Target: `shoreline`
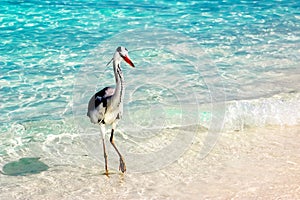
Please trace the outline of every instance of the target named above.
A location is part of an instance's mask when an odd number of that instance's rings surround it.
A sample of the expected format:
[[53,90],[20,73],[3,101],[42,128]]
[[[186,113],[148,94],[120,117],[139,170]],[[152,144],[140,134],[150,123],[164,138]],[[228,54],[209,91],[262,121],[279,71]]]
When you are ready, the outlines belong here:
[[[154,172],[144,173],[134,173],[129,170],[124,175],[112,170],[113,174],[108,178],[101,175],[103,165],[90,157],[84,155],[84,150],[79,148],[81,141],[76,138],[69,144],[65,144],[61,157],[51,158],[42,156],[41,160],[50,166],[49,170],[40,173],[23,176],[6,176],[0,173],[0,195],[1,199],[71,199],[75,197],[79,199],[93,199],[97,198],[108,199],[150,199],[154,197],[161,198],[181,199],[185,198],[194,199],[222,199],[267,198],[295,199],[300,197],[300,188],[299,184],[300,176],[300,155],[299,142],[300,126],[271,126],[262,128],[254,128],[238,132],[222,133],[214,149],[202,160],[196,158],[199,145],[202,140],[201,135],[197,138],[189,149],[177,160],[170,165]],[[63,153],[74,152],[66,157]]]

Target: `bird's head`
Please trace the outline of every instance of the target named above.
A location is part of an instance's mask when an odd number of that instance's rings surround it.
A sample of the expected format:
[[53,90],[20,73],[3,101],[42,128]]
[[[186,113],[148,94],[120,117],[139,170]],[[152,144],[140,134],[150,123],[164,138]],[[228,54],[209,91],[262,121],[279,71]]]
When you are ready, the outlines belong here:
[[133,63],[129,57],[128,52],[128,51],[125,47],[121,46],[117,48],[113,58],[111,60],[107,65],[109,65],[112,60],[113,62],[113,60],[118,62],[122,62],[120,61],[123,60],[127,63],[132,67],[135,67]]

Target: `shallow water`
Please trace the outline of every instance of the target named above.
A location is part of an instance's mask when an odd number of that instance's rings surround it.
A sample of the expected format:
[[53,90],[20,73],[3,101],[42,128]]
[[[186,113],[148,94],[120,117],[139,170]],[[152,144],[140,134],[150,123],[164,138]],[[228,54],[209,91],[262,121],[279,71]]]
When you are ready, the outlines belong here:
[[[178,159],[171,164],[161,169],[146,173],[137,173],[133,171],[134,167],[128,167],[128,171],[123,175],[116,170],[118,164],[111,161],[117,154],[109,154],[109,165],[111,173],[108,178],[104,175],[103,164],[99,165],[92,157],[86,155],[87,151],[81,147],[82,141],[79,136],[69,139],[66,135],[54,140],[48,139],[46,143],[42,148],[41,143],[36,143],[36,152],[30,155],[41,156],[41,161],[47,163],[50,168],[42,173],[16,177],[1,175],[1,199],[58,199],[93,199],[97,198],[106,199],[159,199],[163,198],[176,199],[188,198],[192,199],[221,198],[219,199],[268,198],[298,199],[300,194],[299,182],[300,174],[298,166],[300,162],[299,141],[299,126],[283,127],[270,126],[263,128],[258,128],[240,132],[223,133],[214,149],[203,159],[199,159],[199,148],[203,142],[203,134],[205,130],[200,129],[190,148]],[[25,152],[20,152],[16,155],[11,155],[0,158],[2,163],[24,156]],[[195,127],[188,127],[184,130],[191,129]],[[130,159],[125,157],[128,164]]]
[[[187,2],[149,1],[118,2],[76,1],[10,1],[4,0],[0,9],[0,166],[3,171],[20,159],[27,161],[34,157],[50,168],[45,171],[27,171],[24,176],[11,176],[0,174],[0,199],[69,199],[122,198],[131,199],[170,198],[174,199],[222,198],[295,198],[300,196],[297,181],[299,173],[298,140],[300,116],[299,74],[300,52],[300,3],[296,1],[239,2],[215,1]],[[103,176],[103,159],[98,127],[91,124],[86,116],[87,102],[94,93],[106,86],[114,86],[114,80],[111,66],[105,67],[118,45],[125,45],[135,65],[135,69],[122,65],[126,86],[123,118],[119,124],[116,136],[116,143],[126,159],[128,172],[124,175],[118,173],[118,158],[108,142],[110,178]]]

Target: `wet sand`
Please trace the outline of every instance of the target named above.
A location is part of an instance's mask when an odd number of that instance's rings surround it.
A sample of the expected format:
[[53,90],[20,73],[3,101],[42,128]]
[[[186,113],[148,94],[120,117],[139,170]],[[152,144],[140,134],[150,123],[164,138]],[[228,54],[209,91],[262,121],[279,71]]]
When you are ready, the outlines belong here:
[[[273,126],[234,132],[222,133],[214,149],[203,159],[198,159],[199,146],[202,141],[201,132],[195,140],[190,149],[181,157],[169,166],[155,172],[143,173],[135,173],[129,170],[124,175],[113,170],[109,178],[103,175],[103,165],[86,155],[86,151],[82,146],[80,138],[76,137],[66,141],[62,139],[59,143],[54,139],[52,144],[58,153],[52,157],[47,154],[41,156],[41,160],[50,167],[46,172],[24,176],[9,176],[0,174],[0,199],[124,199],[300,199],[300,193],[300,130],[300,126],[280,127]],[[1,164],[16,159],[20,154],[13,158],[11,154],[10,157],[2,158]],[[44,147],[44,152],[48,149]]]

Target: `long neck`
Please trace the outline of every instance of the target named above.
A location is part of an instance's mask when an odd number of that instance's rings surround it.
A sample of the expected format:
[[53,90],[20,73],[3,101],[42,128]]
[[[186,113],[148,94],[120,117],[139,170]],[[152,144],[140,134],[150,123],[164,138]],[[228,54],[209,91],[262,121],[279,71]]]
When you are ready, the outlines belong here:
[[121,104],[123,100],[124,94],[124,80],[122,72],[120,66],[120,62],[114,60],[113,62],[114,76],[115,74],[116,86],[115,91],[113,96],[112,99],[113,104],[117,105],[117,106]]

